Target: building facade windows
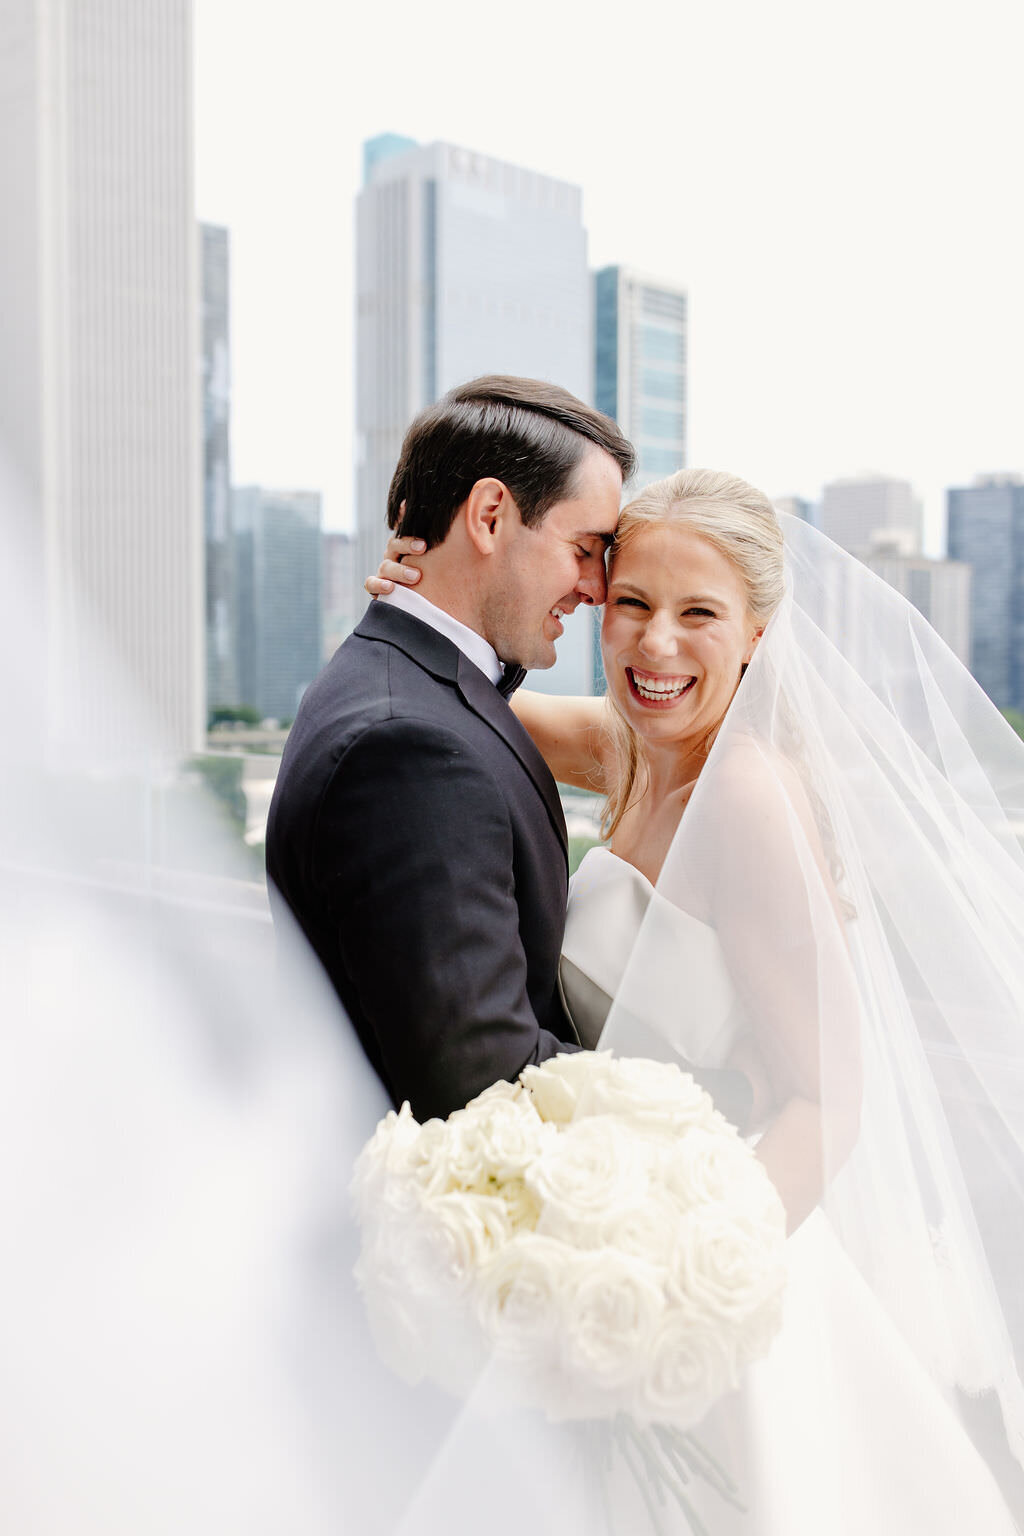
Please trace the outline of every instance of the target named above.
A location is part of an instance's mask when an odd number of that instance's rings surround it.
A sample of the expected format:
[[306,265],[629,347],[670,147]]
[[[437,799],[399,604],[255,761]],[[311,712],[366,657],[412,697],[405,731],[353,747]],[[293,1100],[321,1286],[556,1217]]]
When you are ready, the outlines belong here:
[[641,438],[669,439],[677,442],[683,435],[684,421],[682,412],[654,408],[644,405],[641,410],[640,433]]
[[660,283],[622,267],[608,267],[595,274],[595,396],[600,407],[613,416],[638,449],[638,469],[630,489],[635,490],[687,465],[687,294],[680,288],[669,283]]
[[1024,482],[1012,476],[982,477],[973,487],[949,489],[947,499],[949,555],[972,566],[973,592],[970,643],[970,665],[972,673],[998,707],[1024,709]]

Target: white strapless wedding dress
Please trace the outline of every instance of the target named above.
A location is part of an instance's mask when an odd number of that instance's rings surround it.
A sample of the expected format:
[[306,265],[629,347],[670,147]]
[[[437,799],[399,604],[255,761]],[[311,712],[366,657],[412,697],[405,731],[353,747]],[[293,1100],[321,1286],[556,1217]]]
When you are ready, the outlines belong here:
[[[785,1324],[769,1358],[747,1371],[742,1388],[722,1401],[696,1432],[733,1475],[748,1512],[733,1511],[710,1489],[694,1483],[689,1492],[711,1536],[1009,1536],[1017,1529],[995,1482],[959,1421],[834,1235],[829,1219],[819,1210],[790,1238]],[[629,979],[630,1017],[613,1019],[606,1042],[622,1055],[667,1055],[664,1032],[645,1031],[645,1021],[662,1021],[684,1055],[704,1067],[721,1066],[745,1023],[714,929],[661,899],[640,872],[604,848],[589,851],[571,883],[562,966],[562,992],[585,1046],[598,1046],[609,1005],[625,975],[634,941],[645,914],[656,927],[664,963]],[[664,1530],[687,1530],[679,1515]]]

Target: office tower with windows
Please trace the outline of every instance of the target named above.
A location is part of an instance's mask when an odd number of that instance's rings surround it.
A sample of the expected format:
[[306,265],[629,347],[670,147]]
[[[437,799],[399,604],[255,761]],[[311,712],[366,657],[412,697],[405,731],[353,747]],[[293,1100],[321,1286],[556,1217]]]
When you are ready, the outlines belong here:
[[948,550],[951,557],[969,564],[973,572],[970,666],[975,677],[999,708],[1024,709],[1024,481],[1016,475],[992,475],[979,478],[972,487],[952,488],[947,492]]
[[840,479],[824,486],[819,511],[819,526],[826,535],[851,553],[863,559],[881,542],[907,556],[916,554],[921,550],[923,519],[922,507],[909,482],[878,475]]
[[971,618],[971,567],[962,561],[930,559],[922,556],[904,556],[878,544],[865,563],[919,610],[950,648],[965,665],[969,665]]
[[[396,135],[382,135],[364,145],[364,182],[356,204],[356,377],[357,542],[353,601],[358,613],[366,605],[361,579],[378,564],[386,536],[386,495],[404,434],[413,417],[454,385],[486,373],[522,375],[555,381],[585,400],[592,398],[591,326],[586,234],[581,221],[581,191],[577,186],[446,143],[419,144]],[[556,691],[589,692],[592,666],[592,626],[569,618],[555,669],[534,675],[533,684]]]
[[595,404],[615,419],[638,450],[638,470],[630,488],[634,490],[686,466],[687,416],[687,293],[680,287],[621,266],[609,266],[594,274]]
[[230,286],[228,229],[202,223],[200,227],[201,257],[203,462],[204,475],[206,688],[208,708],[237,702],[237,681],[235,649],[236,625],[233,589],[233,552],[231,534],[230,406],[231,402],[229,304]]
[[[43,728],[55,747],[132,761],[154,730],[169,754],[188,752],[201,743],[204,720],[202,555],[197,250],[193,187],[191,6],[187,0],[153,0],[135,6],[117,0],[10,0],[0,22],[0,135],[19,150],[3,157],[4,232],[0,260],[0,325],[10,359],[0,391],[8,454],[30,514],[22,520],[45,615],[48,684]],[[136,710],[123,708],[126,684],[151,715],[144,733]],[[103,664],[91,652],[93,634],[114,662]]]
[[238,670],[240,703],[258,709],[262,716],[286,721],[294,718],[302,694],[322,666],[322,572],[321,497],[316,491],[274,490],[251,486],[235,488],[233,495]]

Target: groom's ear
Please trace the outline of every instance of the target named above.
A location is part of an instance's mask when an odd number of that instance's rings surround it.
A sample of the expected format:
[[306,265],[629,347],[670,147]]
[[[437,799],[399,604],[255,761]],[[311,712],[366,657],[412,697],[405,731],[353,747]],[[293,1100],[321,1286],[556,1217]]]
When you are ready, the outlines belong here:
[[497,550],[501,537],[511,518],[519,520],[518,508],[507,487],[500,480],[489,478],[477,481],[473,486],[463,508],[466,530],[471,544],[482,555],[489,556]]

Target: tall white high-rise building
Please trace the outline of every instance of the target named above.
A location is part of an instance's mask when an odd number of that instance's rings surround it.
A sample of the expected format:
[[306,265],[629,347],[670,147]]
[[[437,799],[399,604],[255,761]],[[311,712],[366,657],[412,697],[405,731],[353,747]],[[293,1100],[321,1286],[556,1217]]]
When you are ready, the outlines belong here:
[[6,0],[0,15],[0,136],[3,140],[0,330],[9,348],[0,393],[7,465],[14,468],[28,511],[23,521],[44,597],[48,659],[47,728],[55,745],[101,743],[104,754],[130,756],[137,745],[134,711],[121,708],[124,691],[90,652],[91,633],[112,653],[167,750],[184,753],[199,744],[203,725],[203,589],[196,227],[193,202],[192,0]]
[[849,552],[863,559],[883,542],[895,552],[908,556],[918,553],[921,548],[923,525],[923,509],[909,482],[878,475],[843,478],[824,486],[819,508],[818,525],[825,534]]
[[206,695],[209,708],[237,702],[238,690],[232,528],[232,488],[230,442],[231,390],[230,357],[230,238],[228,229],[204,223],[199,226],[201,247],[202,393],[205,553],[205,625]]
[[[445,143],[424,144],[384,134],[365,145],[365,180],[357,201],[356,323],[357,345],[357,599],[363,607],[362,578],[376,567],[386,538],[386,495],[405,431],[415,415],[455,385],[486,373],[512,374],[552,380],[588,402],[592,397],[590,290],[586,234],[581,221],[581,190],[576,186]],[[533,674],[530,684],[559,691],[590,692],[593,627],[581,616],[567,621],[558,664],[551,672]]]
[[686,467],[687,457],[688,298],[685,288],[622,266],[611,266],[594,273],[595,339],[595,404],[615,420],[637,449],[637,469],[630,488],[635,490]]

